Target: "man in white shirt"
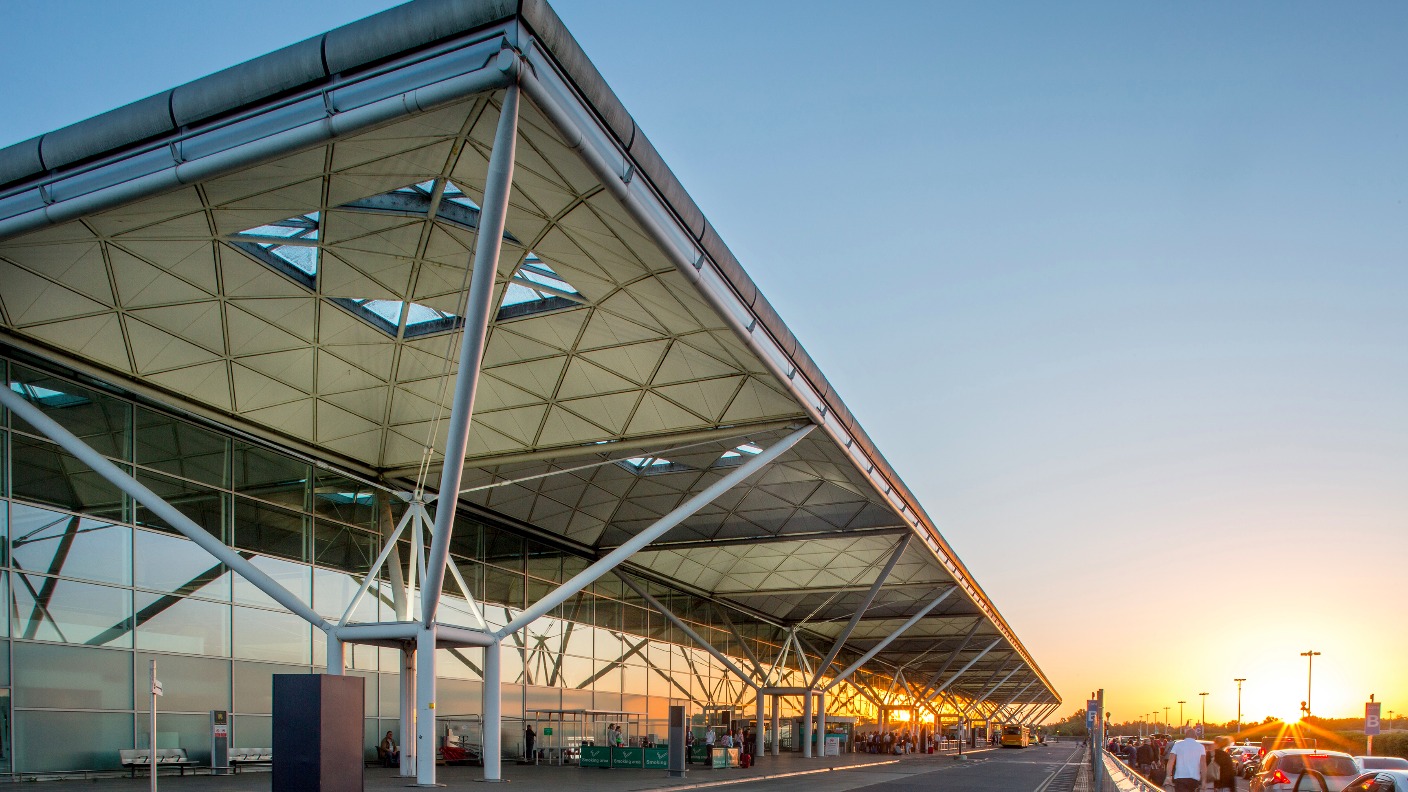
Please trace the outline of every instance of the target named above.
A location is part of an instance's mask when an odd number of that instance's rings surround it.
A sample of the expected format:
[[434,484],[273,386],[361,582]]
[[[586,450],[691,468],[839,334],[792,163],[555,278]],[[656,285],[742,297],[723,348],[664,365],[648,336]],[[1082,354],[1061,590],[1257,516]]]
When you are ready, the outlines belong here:
[[1205,747],[1194,738],[1195,730],[1186,726],[1183,731],[1184,738],[1170,746],[1166,763],[1167,775],[1172,781],[1176,792],[1196,792],[1202,784],[1207,760]]

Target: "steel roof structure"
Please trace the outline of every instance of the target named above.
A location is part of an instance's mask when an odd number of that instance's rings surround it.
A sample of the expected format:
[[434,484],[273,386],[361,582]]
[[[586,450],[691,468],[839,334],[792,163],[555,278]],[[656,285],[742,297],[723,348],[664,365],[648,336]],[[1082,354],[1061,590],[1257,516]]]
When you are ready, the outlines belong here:
[[630,568],[803,633],[824,652],[839,637],[835,670],[881,646],[867,664],[930,690],[963,667],[948,693],[1020,704],[1059,703],[1055,689],[909,490],[748,276],[548,5],[540,0],[418,0],[0,152],[0,341],[173,406],[410,491],[438,480],[451,414],[480,221],[492,211],[484,194],[507,96],[517,105],[512,177],[460,493],[461,508],[491,511],[592,554],[604,556],[800,427],[817,427],[763,470],[707,504],[628,559]]

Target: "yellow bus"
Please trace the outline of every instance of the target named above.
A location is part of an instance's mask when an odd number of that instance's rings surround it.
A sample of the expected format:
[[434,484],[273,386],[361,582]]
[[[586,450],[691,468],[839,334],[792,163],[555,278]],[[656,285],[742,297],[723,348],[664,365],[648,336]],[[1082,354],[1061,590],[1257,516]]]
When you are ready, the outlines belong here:
[[1001,736],[1001,746],[1005,748],[1025,748],[1030,746],[1030,732],[1025,726],[1008,725],[1003,728]]

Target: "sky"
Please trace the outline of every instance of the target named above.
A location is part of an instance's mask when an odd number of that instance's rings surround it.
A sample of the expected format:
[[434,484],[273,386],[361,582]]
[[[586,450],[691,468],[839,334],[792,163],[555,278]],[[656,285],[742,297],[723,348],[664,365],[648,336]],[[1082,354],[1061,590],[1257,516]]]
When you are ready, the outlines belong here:
[[[1400,3],[1061,3],[617,2],[557,0],[554,7],[684,185],[922,503],[1057,688],[1069,713],[1099,687],[1116,722],[1158,712],[1197,720],[1204,690],[1209,722],[1236,717],[1236,677],[1244,677],[1243,717],[1294,717],[1307,689],[1305,650],[1316,649],[1311,710],[1326,717],[1359,715],[1370,692],[1390,711],[1408,712],[1404,595],[1408,588],[1408,53],[1408,5]],[[0,27],[0,145],[24,140],[391,6],[369,0],[247,0],[237,3],[0,0],[8,23]]]

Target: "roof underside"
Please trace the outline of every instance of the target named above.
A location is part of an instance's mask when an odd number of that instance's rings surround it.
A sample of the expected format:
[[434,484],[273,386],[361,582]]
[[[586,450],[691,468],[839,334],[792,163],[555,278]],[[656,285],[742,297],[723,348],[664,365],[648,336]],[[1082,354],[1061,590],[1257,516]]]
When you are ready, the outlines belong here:
[[[169,403],[396,480],[413,480],[427,447],[441,448],[459,344],[458,324],[472,260],[477,212],[450,208],[446,191],[462,191],[461,207],[479,206],[502,91],[487,91],[187,186],[139,198],[0,242],[0,323],[10,342],[159,395]],[[813,418],[795,390],[751,350],[532,101],[524,100],[495,306],[517,304],[491,324],[467,457],[463,500],[598,551],[618,545],[727,473],[730,468]],[[635,567],[789,626],[800,624],[823,639],[838,634],[904,536],[932,530],[895,510],[894,500],[832,435],[818,430],[758,475],[727,493],[632,559]],[[1021,666],[1009,692],[1042,676],[977,587],[953,595],[876,658],[918,680],[945,666],[957,668],[997,638],[1002,640],[965,679],[975,685]],[[936,531],[931,541],[911,541],[847,646],[863,652],[956,582]],[[262,253],[254,229],[308,217],[317,232],[288,246],[316,249],[316,266],[302,277]],[[554,283],[524,303],[524,284],[545,270],[556,275]],[[426,308],[445,322],[420,333],[409,314]],[[380,322],[357,307],[369,301],[398,308]],[[1045,698],[1049,687],[1042,680],[1022,698]],[[420,198],[395,191],[429,184]]]

